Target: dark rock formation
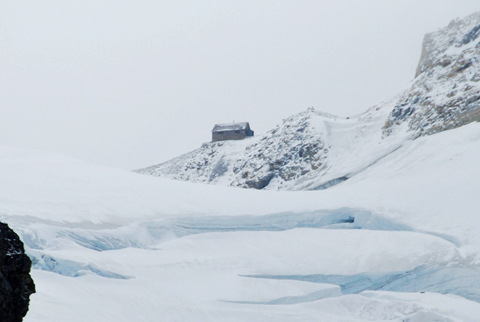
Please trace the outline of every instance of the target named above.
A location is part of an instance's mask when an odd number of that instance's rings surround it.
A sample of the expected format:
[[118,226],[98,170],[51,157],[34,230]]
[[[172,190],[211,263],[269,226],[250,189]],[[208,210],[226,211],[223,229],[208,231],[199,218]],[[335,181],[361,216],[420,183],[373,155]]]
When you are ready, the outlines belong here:
[[23,244],[16,233],[9,228],[7,224],[0,223],[0,322],[21,322],[28,311],[29,301],[29,296],[35,292],[35,286],[30,276],[31,262],[30,258],[25,254]]

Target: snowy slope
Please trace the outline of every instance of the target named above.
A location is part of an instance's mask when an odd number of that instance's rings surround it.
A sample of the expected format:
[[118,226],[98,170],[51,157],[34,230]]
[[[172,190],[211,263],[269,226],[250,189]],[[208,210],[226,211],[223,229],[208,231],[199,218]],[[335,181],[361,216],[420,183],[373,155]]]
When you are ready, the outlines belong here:
[[425,36],[422,53],[415,78],[410,87],[398,95],[371,108],[362,115],[345,119],[315,111],[311,108],[285,120],[274,129],[261,136],[249,140],[206,143],[199,149],[164,163],[135,171],[140,173],[172,179],[240,187],[273,190],[311,190],[324,189],[347,180],[363,171],[382,158],[404,145],[406,141],[452,129],[480,120],[480,12],[459,20],[454,20],[446,27]]
[[3,183],[0,196],[1,218],[19,232],[35,265],[33,275],[37,285],[37,294],[32,296],[31,310],[24,321],[129,321],[140,318],[145,321],[266,321],[429,321],[476,321],[480,310],[480,241],[479,230],[480,124],[474,123],[467,126],[411,141],[344,183],[326,190],[289,192],[247,190],[166,180],[97,166],[42,152],[2,147],[0,155],[0,177]]

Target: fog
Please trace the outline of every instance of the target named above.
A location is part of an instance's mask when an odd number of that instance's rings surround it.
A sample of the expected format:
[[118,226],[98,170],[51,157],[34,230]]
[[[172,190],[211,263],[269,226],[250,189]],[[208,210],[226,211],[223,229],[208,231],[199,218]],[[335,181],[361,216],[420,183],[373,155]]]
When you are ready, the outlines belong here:
[[213,124],[247,120],[256,134],[264,133],[287,117],[310,107],[341,116],[358,114],[407,87],[414,76],[424,34],[445,26],[452,20],[480,10],[480,1],[414,0],[323,1],[319,0],[225,1],[59,1],[0,1],[0,144],[53,151],[87,161],[124,169],[133,169],[159,163],[196,148],[210,140]]

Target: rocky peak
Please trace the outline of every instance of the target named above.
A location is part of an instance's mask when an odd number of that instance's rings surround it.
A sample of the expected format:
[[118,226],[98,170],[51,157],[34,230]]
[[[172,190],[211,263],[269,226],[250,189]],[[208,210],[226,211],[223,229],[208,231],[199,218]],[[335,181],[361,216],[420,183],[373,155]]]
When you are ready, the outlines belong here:
[[[480,12],[468,16],[462,20],[458,19],[452,20],[448,26],[437,31],[425,35],[422,47],[422,54],[417,68],[415,77],[417,77],[422,73],[428,71],[437,66],[446,67],[453,63],[457,63],[457,69],[469,62],[462,60],[463,56],[473,52],[471,44],[473,41],[477,44],[476,40],[480,35]],[[464,55],[451,55],[454,53],[461,53]]]
[[406,124],[412,138],[433,134],[458,127],[476,121],[480,121],[480,61],[480,13],[475,13],[461,20],[454,20],[448,26],[433,33],[427,34],[424,39],[422,54],[412,86],[401,95],[392,111],[387,119],[383,129],[384,136],[390,136],[401,124]]

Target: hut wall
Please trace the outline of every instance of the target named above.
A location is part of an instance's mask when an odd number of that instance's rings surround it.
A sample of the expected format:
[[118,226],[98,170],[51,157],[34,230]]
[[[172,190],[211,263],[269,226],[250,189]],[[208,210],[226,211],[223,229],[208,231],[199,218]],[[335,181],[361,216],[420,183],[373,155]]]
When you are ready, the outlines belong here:
[[230,140],[244,140],[247,135],[245,130],[236,130],[238,131],[233,131],[213,132],[212,135],[212,142]]

